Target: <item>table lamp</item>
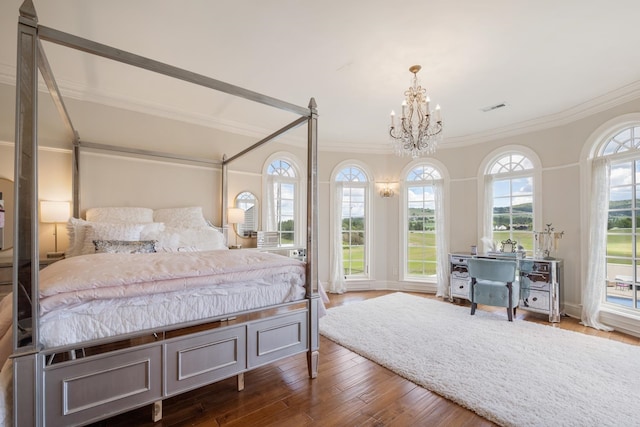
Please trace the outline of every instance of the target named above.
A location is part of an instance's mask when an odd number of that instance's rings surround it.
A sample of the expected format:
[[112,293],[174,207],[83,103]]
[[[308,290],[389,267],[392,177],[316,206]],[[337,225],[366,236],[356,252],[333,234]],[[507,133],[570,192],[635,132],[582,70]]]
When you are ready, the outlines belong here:
[[[227,215],[227,223],[235,225],[240,224],[244,224],[245,220],[245,211],[240,208],[228,208]],[[234,229],[235,240],[235,244],[228,247],[231,249],[240,249],[242,246],[237,244],[237,235]]]
[[40,219],[42,223],[52,223],[55,225],[54,232],[54,239],[55,241],[54,252],[47,252],[47,258],[59,258],[63,256],[64,252],[58,252],[57,239],[58,235],[57,226],[60,223],[64,223],[68,221],[70,214],[70,202],[60,201],[40,201]]

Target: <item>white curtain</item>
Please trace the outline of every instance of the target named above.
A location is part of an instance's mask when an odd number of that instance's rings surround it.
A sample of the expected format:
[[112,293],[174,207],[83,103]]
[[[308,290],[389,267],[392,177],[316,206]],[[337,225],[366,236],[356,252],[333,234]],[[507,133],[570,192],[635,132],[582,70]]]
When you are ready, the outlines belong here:
[[336,182],[333,199],[333,212],[334,224],[331,242],[332,248],[331,275],[328,292],[340,294],[346,292],[346,282],[344,272],[342,242],[342,211],[343,191],[344,187],[342,182]]
[[277,231],[276,205],[275,196],[275,180],[273,175],[267,175],[266,180],[266,204],[266,218],[265,227],[266,231]]
[[484,246],[482,252],[486,252],[495,250],[493,239],[493,177],[490,175],[484,175],[484,201],[483,224],[483,235],[481,236]]
[[437,275],[437,289],[436,296],[445,298],[449,297],[449,292],[450,288],[449,283],[449,261],[448,257],[449,251],[448,239],[446,237],[445,232],[447,223],[444,208],[445,205],[444,200],[443,181],[439,180],[434,183],[435,212],[436,224],[436,255],[437,265],[436,269]]
[[599,158],[593,161],[591,188],[591,201],[589,222],[588,261],[587,276],[582,285],[582,306],[581,323],[587,326],[602,330],[609,331],[613,329],[599,322],[600,307],[604,294],[606,279],[606,250],[609,196],[610,162],[605,158]]

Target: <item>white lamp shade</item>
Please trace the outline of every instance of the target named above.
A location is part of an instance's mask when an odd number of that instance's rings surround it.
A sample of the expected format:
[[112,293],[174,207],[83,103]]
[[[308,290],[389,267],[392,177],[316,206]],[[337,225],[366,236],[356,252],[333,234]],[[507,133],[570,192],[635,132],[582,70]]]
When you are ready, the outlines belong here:
[[245,212],[243,209],[239,208],[228,208],[227,217],[227,222],[230,224],[243,224],[245,221]]
[[66,222],[69,218],[70,214],[70,202],[62,201],[40,201],[40,218],[42,223],[62,223]]

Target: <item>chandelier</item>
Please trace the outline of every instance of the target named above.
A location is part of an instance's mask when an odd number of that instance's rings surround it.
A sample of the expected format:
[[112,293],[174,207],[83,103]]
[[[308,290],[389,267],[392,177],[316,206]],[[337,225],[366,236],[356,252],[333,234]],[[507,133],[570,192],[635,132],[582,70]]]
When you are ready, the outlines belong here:
[[438,104],[432,112],[430,108],[430,100],[426,93],[426,89],[421,86],[416,75],[421,69],[421,65],[413,65],[408,70],[413,73],[412,84],[405,92],[405,99],[402,103],[402,114],[398,127],[395,117],[395,112],[391,111],[391,123],[389,133],[395,154],[400,156],[409,155],[414,159],[424,155],[433,154],[437,147],[438,143],[442,138],[443,125]]

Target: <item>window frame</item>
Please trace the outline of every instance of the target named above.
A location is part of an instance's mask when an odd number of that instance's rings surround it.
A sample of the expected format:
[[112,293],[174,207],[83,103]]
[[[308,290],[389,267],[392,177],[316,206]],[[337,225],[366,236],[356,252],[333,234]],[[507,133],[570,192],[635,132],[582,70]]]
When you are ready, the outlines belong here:
[[[608,145],[615,137],[628,129],[633,128],[637,129],[637,136],[640,140],[640,121],[633,123],[624,123],[618,126],[614,127],[595,144],[593,160],[600,158],[608,158],[611,169],[610,180],[615,166],[625,163],[631,163],[630,183],[617,186],[610,182],[609,189],[626,187],[630,188],[631,205],[625,208],[615,208],[614,211],[632,211],[632,229],[630,233],[611,232],[607,228],[607,242],[610,236],[629,236],[631,244],[631,256],[627,258],[631,263],[631,277],[633,278],[631,307],[608,300],[610,296],[605,282],[605,291],[602,294],[602,306],[616,312],[622,312],[640,320],[640,298],[637,291],[634,296],[635,287],[640,286],[640,229],[640,221],[638,217],[640,210],[640,194],[637,193],[640,186],[640,174],[637,169],[640,165],[640,147],[609,153],[605,152]],[[619,260],[626,259],[626,257],[609,255],[608,248],[605,254],[605,263],[607,267],[607,280],[609,276],[609,268],[610,260]],[[611,195],[607,201],[608,207],[607,217],[610,218],[611,209],[610,204],[612,200]]]
[[[398,272],[399,280],[405,282],[416,283],[416,290],[438,290],[429,288],[433,285],[439,286],[439,280],[447,280],[445,284],[448,289],[448,259],[439,259],[438,254],[441,250],[448,253],[449,249],[448,244],[450,237],[450,221],[446,219],[451,217],[451,212],[449,206],[449,178],[448,171],[444,164],[434,158],[420,158],[414,160],[405,166],[401,173],[398,210],[399,214],[398,231],[399,250],[398,267],[393,267]],[[444,214],[444,234],[441,238],[442,248],[435,246],[436,258],[436,273],[432,276],[421,277],[408,274],[407,268],[408,262],[408,201],[408,177],[411,172],[421,166],[426,166],[432,168],[438,172],[442,185],[443,200],[440,201]],[[437,221],[435,227],[438,228]]]
[[[302,202],[306,199],[306,189],[302,184],[302,178],[303,176],[299,160],[292,154],[288,152],[277,152],[269,156],[264,163],[263,168],[263,190],[262,199],[265,201],[262,204],[262,227],[267,231],[274,231],[278,232],[278,247],[286,248],[303,247],[305,239],[303,223],[306,209]],[[273,176],[275,182],[290,183],[294,185],[293,215],[294,223],[294,235],[292,244],[281,245],[281,230],[276,230],[270,230],[269,217],[269,205],[268,196],[270,192],[268,188],[269,182],[269,176]],[[283,161],[289,164],[295,173],[295,177],[287,177],[269,174],[269,167],[276,161]]]
[[[331,201],[330,212],[330,228],[333,234],[338,226],[341,226],[341,218],[339,221],[333,213],[336,211],[335,206],[335,196],[337,189],[337,179],[340,173],[345,169],[350,167],[354,167],[360,170],[366,178],[366,182],[362,184],[357,183],[354,187],[364,188],[364,232],[365,236],[364,253],[364,270],[362,274],[350,275],[345,275],[345,282],[365,281],[372,280],[374,273],[371,261],[372,250],[374,238],[372,231],[373,217],[372,201],[374,182],[368,166],[361,162],[356,160],[347,160],[338,164],[334,169],[331,175],[330,187]],[[330,247],[331,259],[334,259],[334,245],[330,243]],[[342,181],[343,183],[350,181]]]
[[[533,210],[532,208],[533,222],[532,236],[534,231],[542,231],[543,222],[542,215],[542,169],[540,159],[534,151],[527,147],[516,145],[508,145],[495,150],[485,157],[478,170],[478,210],[480,219],[478,222],[478,239],[480,244],[491,229],[491,240],[493,240],[493,200],[491,208],[485,205],[486,199],[486,187],[488,183],[488,176],[493,181],[496,176],[499,179],[513,179],[527,177],[532,177],[532,183],[533,187],[532,196]],[[533,168],[523,170],[492,174],[490,172],[493,166],[500,160],[509,155],[519,155],[527,158],[531,164]],[[533,256],[535,248],[525,248],[528,256]],[[489,249],[486,244],[477,246],[485,252]],[[495,249],[499,248],[500,241],[498,245]]]

